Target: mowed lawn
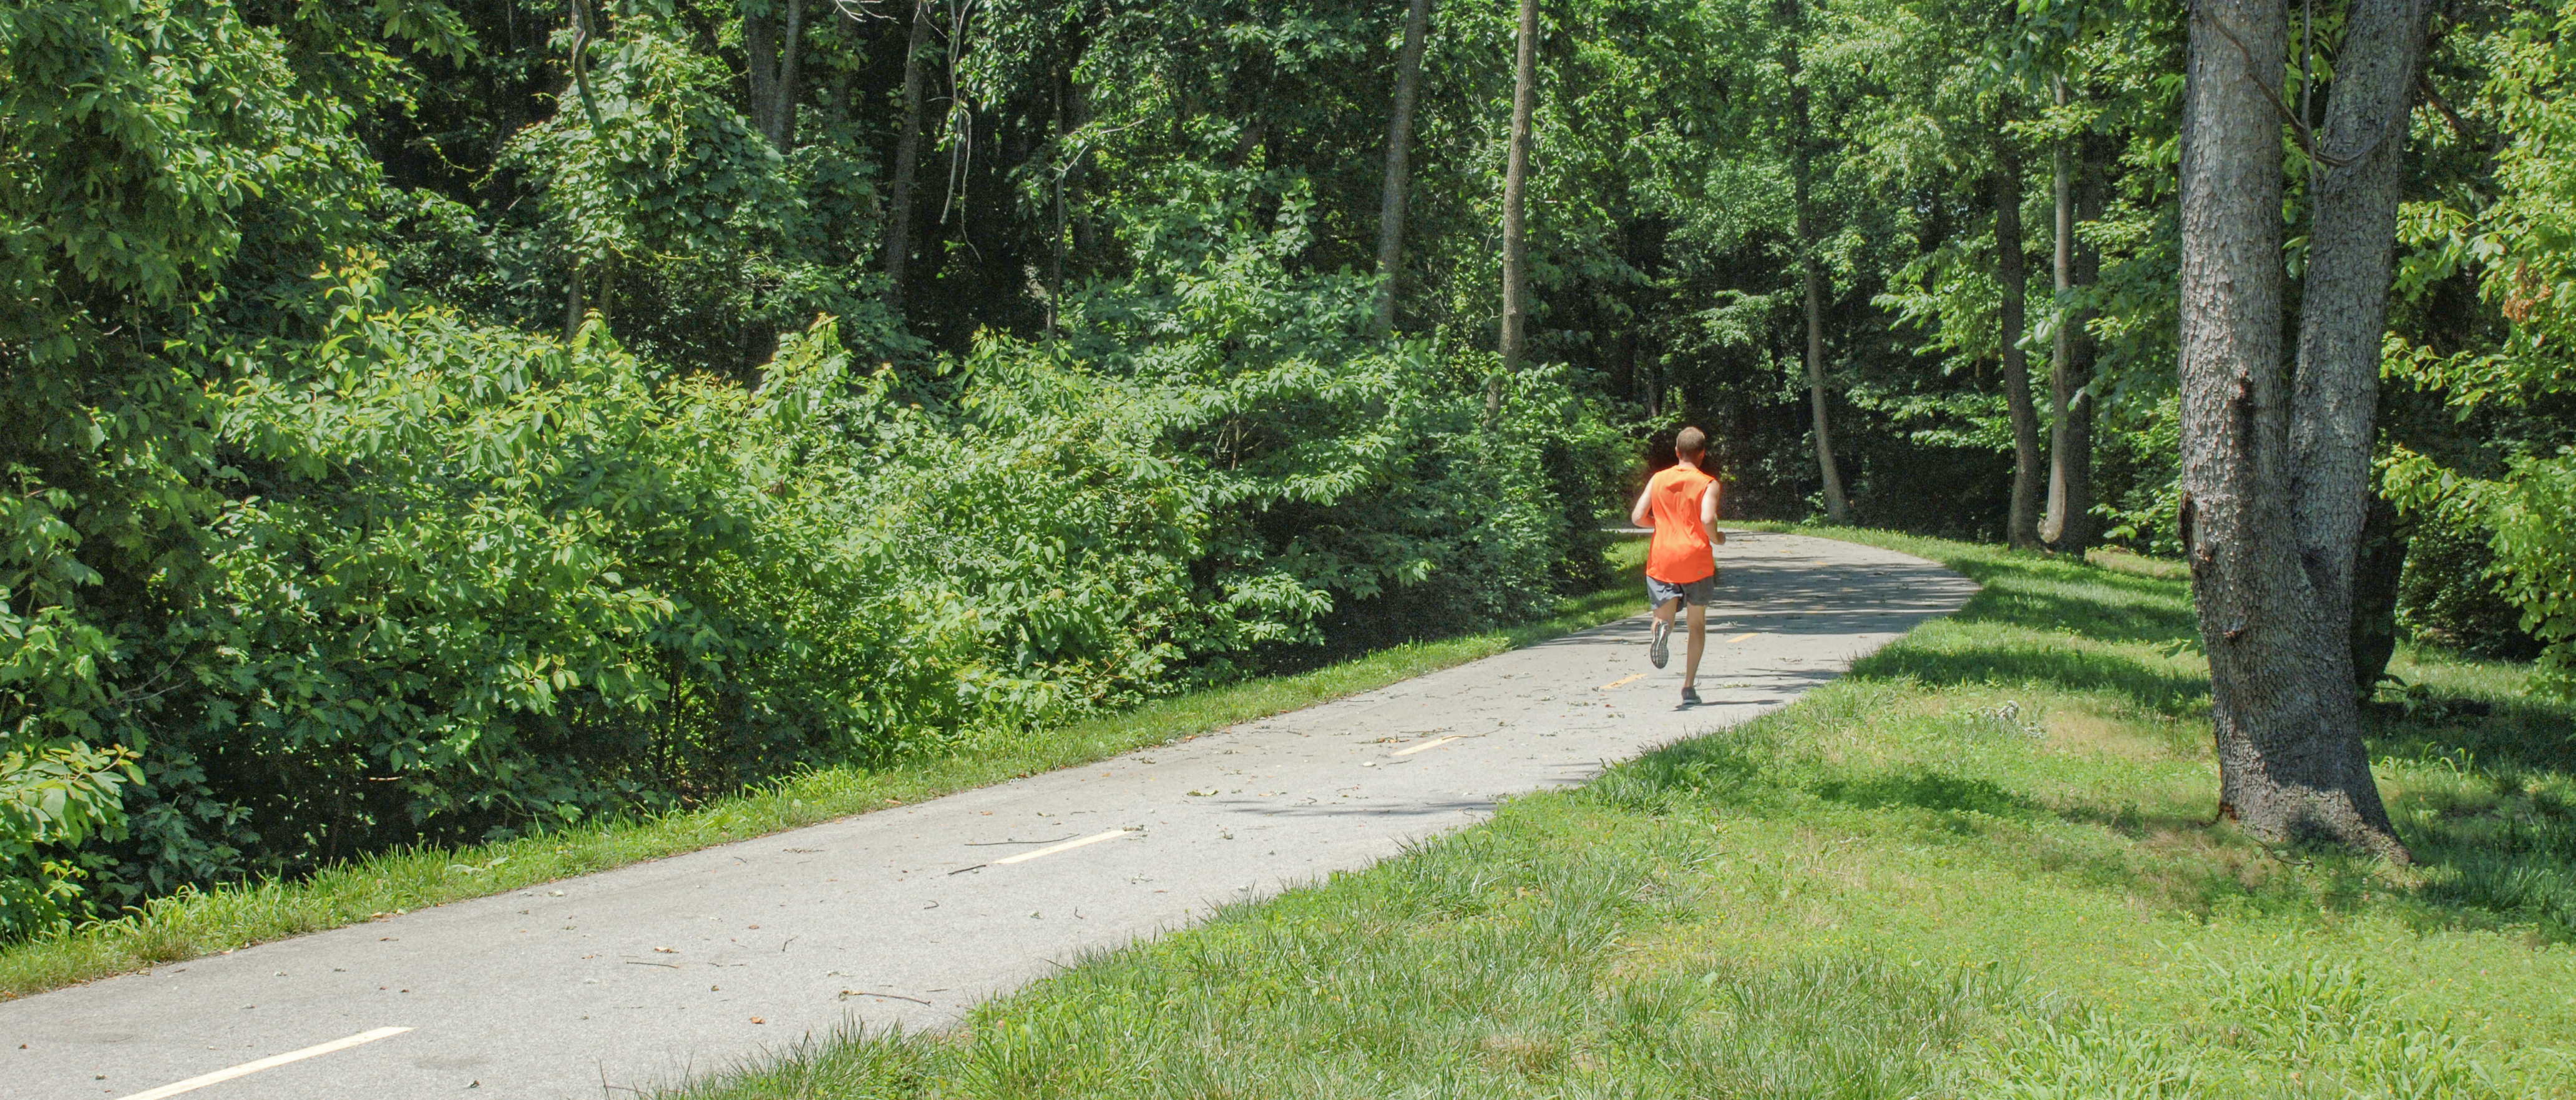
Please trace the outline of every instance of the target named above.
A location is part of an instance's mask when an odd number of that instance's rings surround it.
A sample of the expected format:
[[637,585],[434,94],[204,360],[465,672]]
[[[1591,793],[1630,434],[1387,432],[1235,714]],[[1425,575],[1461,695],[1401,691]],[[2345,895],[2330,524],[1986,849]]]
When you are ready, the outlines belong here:
[[697,1084],[688,1097],[1848,1097],[2514,1097],[2576,1094],[2576,711],[2522,694],[2524,668],[2405,651],[2393,670],[2416,688],[2377,714],[2372,743],[2381,783],[2419,864],[2402,869],[2319,851],[2267,849],[2216,823],[2206,681],[2185,584],[2171,565],[2116,555],[2081,564],[1955,543],[1836,531],[1945,562],[1986,585],[1962,614],[1920,628],[1790,709],[1623,764],[1584,789],[1517,798],[1493,820],[1373,868],[1224,912],[1203,926],[1092,959],[975,1011],[964,1027],[933,1035],[849,1034]]

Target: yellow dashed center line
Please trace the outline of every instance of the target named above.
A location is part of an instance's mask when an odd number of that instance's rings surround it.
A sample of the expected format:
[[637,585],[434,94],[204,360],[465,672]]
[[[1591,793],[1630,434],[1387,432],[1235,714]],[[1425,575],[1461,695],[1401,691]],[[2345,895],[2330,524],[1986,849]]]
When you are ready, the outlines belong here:
[[1442,737],[1389,754],[1398,757],[1405,756],[1441,746],[1454,741],[1462,739],[1460,735],[1451,735]]
[[1757,633],[1747,633],[1728,639],[1725,644],[1736,644],[1756,637]]
[[1595,690],[1608,691],[1637,681],[1646,678],[1648,674],[1640,672],[1623,678],[1608,684],[1601,685]]

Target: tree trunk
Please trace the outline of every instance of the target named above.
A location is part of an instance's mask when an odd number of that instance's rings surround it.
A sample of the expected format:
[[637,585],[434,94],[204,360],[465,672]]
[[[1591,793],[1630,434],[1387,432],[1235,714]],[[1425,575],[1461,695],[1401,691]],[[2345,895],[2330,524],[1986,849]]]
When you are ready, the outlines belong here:
[[1816,452],[1822,479],[1828,518],[1835,524],[1849,523],[1849,506],[1844,496],[1829,429],[1821,313],[1821,273],[1812,254],[1805,260],[1803,273],[1806,325],[1806,364],[1810,387],[1811,409]]
[[1796,230],[1800,251],[1806,330],[1805,362],[1809,383],[1814,443],[1829,520],[1836,524],[1848,524],[1850,516],[1830,436],[1822,320],[1823,273],[1816,251],[1818,242],[1812,207],[1812,132],[1809,92],[1801,77],[1793,54],[1789,68],[1793,84],[1791,99],[1794,129],[1793,175]]
[[1069,171],[1066,114],[1066,79],[1054,80],[1054,96],[1051,122],[1055,151],[1052,160],[1051,200],[1053,220],[1049,251],[1048,294],[1045,322],[1046,339],[1053,340],[1058,336],[1067,261],[1067,238],[1066,175]]
[[783,15],[746,13],[742,22],[752,124],[781,152],[787,152],[792,140],[800,55],[797,47],[802,33],[802,0],[778,0],[786,6]]
[[2403,862],[2409,855],[2395,837],[2372,778],[2353,712],[2348,662],[2319,651],[2348,647],[2348,616],[2340,606],[2328,617],[2300,554],[2299,514],[2292,483],[2291,407],[2282,369],[2281,119],[2275,107],[2286,39],[2286,8],[2276,0],[2202,0],[2190,18],[2181,164],[2180,371],[2182,387],[2182,531],[2211,675],[2214,734],[2221,773],[2219,813],[2268,843],[2322,836]]
[[1377,269],[1379,279],[1374,323],[1381,336],[1392,331],[1395,315],[1395,285],[1402,258],[1402,240],[1409,158],[1431,0],[1409,0],[1404,40],[1397,59],[1397,74],[1382,196]]
[[568,284],[564,330],[564,338],[568,342],[575,336],[586,316],[583,288],[584,266],[576,257]]
[[571,34],[568,55],[571,80],[567,93],[576,93],[594,137],[600,133],[602,121],[587,75],[586,53],[594,36],[588,0],[571,0],[569,14]]
[[[564,94],[558,96],[558,105],[565,97],[578,95],[595,141],[599,138],[601,120],[588,84],[584,55],[592,35],[587,0],[575,0],[568,6],[571,37],[568,60],[571,78]],[[577,251],[573,257],[566,295],[564,338],[568,343],[577,332],[585,316],[583,285],[584,265]]]
[[[2054,284],[2060,312],[2053,338],[2051,368],[2053,420],[2047,509],[2039,534],[2058,551],[2081,557],[2091,544],[2091,399],[2085,388],[2090,379],[2093,345],[2087,329],[2090,314],[2071,301],[2078,288],[2088,284],[2089,254],[2075,237],[2079,216],[2076,188],[2090,186],[2089,180],[2079,181],[2083,166],[2069,164],[2067,142],[2059,142],[2053,152],[2054,224],[2053,258]],[[2056,87],[2056,100],[2062,107],[2070,98],[2062,80]]]
[[2027,284],[2020,213],[2022,194],[2019,160],[2008,146],[1999,145],[1995,200],[1998,278],[2002,289],[2001,306],[2002,378],[2014,435],[2015,471],[2007,527],[2007,544],[2016,550],[2039,547],[2038,515],[2039,489],[2044,477],[2036,414],[2022,339],[2026,328],[2025,311]]
[[777,82],[773,94],[771,142],[782,153],[792,151],[795,138],[797,109],[799,102],[803,0],[785,0],[786,6],[784,39],[781,45]]
[[[1068,262],[1077,257],[1092,255],[1096,251],[1095,226],[1092,218],[1071,216],[1076,212],[1075,200],[1082,194],[1091,160],[1089,149],[1085,146],[1078,149],[1068,168],[1064,186],[1067,192],[1070,247]],[[1081,132],[1090,122],[1089,103],[1090,85],[1069,78],[1068,124],[1074,132]]]
[[750,119],[753,127],[776,143],[772,116],[778,96],[776,62],[779,46],[779,27],[770,15],[744,10],[742,20]]
[[899,318],[903,310],[906,268],[911,245],[909,232],[915,206],[913,191],[917,173],[922,130],[924,63],[932,28],[931,0],[916,0],[905,59],[903,82],[903,114],[889,196],[889,218],[882,266],[888,278],[887,304]]
[[1487,396],[1487,421],[1498,415],[1505,381],[1518,374],[1525,351],[1527,294],[1526,247],[1526,184],[1536,92],[1536,56],[1538,17],[1536,0],[1520,0],[1516,48],[1516,76],[1505,185],[1503,233],[1503,295],[1500,340],[1501,371],[1490,383]]
[[2374,491],[2365,512],[2352,583],[2350,642],[2352,653],[2352,678],[2357,698],[2367,700],[2383,678],[2396,644],[2396,612],[2405,562],[2411,544],[2411,524],[2402,518],[2393,503]]
[[[2379,373],[2409,111],[2429,16],[2428,0],[2356,0],[2349,12],[2322,128],[2317,131],[2309,262],[2303,288],[2290,441],[2299,559],[2317,604],[2314,644],[2321,662],[2314,672],[2329,729],[2341,729],[2367,784],[2367,757],[2359,734],[2358,693],[2336,690],[2362,681],[2351,644],[2356,605],[2354,583],[2370,508],[2377,500],[2371,469]],[[2385,667],[2386,653],[2374,653],[2370,681]],[[2402,543],[2394,556],[2402,568]]]

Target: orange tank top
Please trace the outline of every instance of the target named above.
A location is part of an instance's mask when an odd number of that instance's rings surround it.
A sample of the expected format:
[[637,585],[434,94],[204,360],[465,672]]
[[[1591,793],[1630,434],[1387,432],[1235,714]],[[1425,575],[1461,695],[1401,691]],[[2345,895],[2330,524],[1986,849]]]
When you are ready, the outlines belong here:
[[1687,584],[1715,575],[1712,545],[1699,521],[1702,494],[1720,492],[1713,477],[1694,468],[1678,464],[1655,474],[1648,487],[1649,509],[1654,528],[1644,573],[1653,578],[1670,584]]

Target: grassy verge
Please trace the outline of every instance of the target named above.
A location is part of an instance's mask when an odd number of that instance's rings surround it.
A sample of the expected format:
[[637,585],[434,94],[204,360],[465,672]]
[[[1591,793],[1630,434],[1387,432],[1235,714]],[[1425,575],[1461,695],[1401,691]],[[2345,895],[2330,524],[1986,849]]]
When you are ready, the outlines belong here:
[[2575,1095],[2576,709],[2524,696],[2524,669],[2411,650],[2396,667],[2419,690],[2373,719],[2379,780],[2420,862],[2403,869],[2328,852],[2270,849],[2213,820],[2206,681],[2184,582],[2171,564],[2111,555],[2086,564],[1933,540],[1832,532],[1947,562],[1986,586],[1959,615],[1923,626],[1787,710],[1620,765],[1584,789],[1517,798],[1492,820],[1365,871],[1221,913],[1204,926],[1099,957],[976,1010],[961,1029],[930,1035],[844,1035],[685,1089],[690,1098],[1153,1097],[2485,1097]]
[[1090,761],[1362,692],[1624,617],[1642,608],[1642,593],[1630,579],[1643,561],[1643,542],[1624,541],[1610,550],[1622,583],[1602,592],[1565,602],[1551,618],[1491,632],[1395,646],[1299,675],[1265,678],[1152,702],[1129,712],[970,747],[954,755],[918,760],[879,770],[846,767],[812,771],[776,786],[661,817],[605,822],[529,838],[468,847],[406,850],[378,855],[303,879],[173,895],[117,920],[89,925],[66,935],[0,946],[0,1001],[173,961],[700,849]]

